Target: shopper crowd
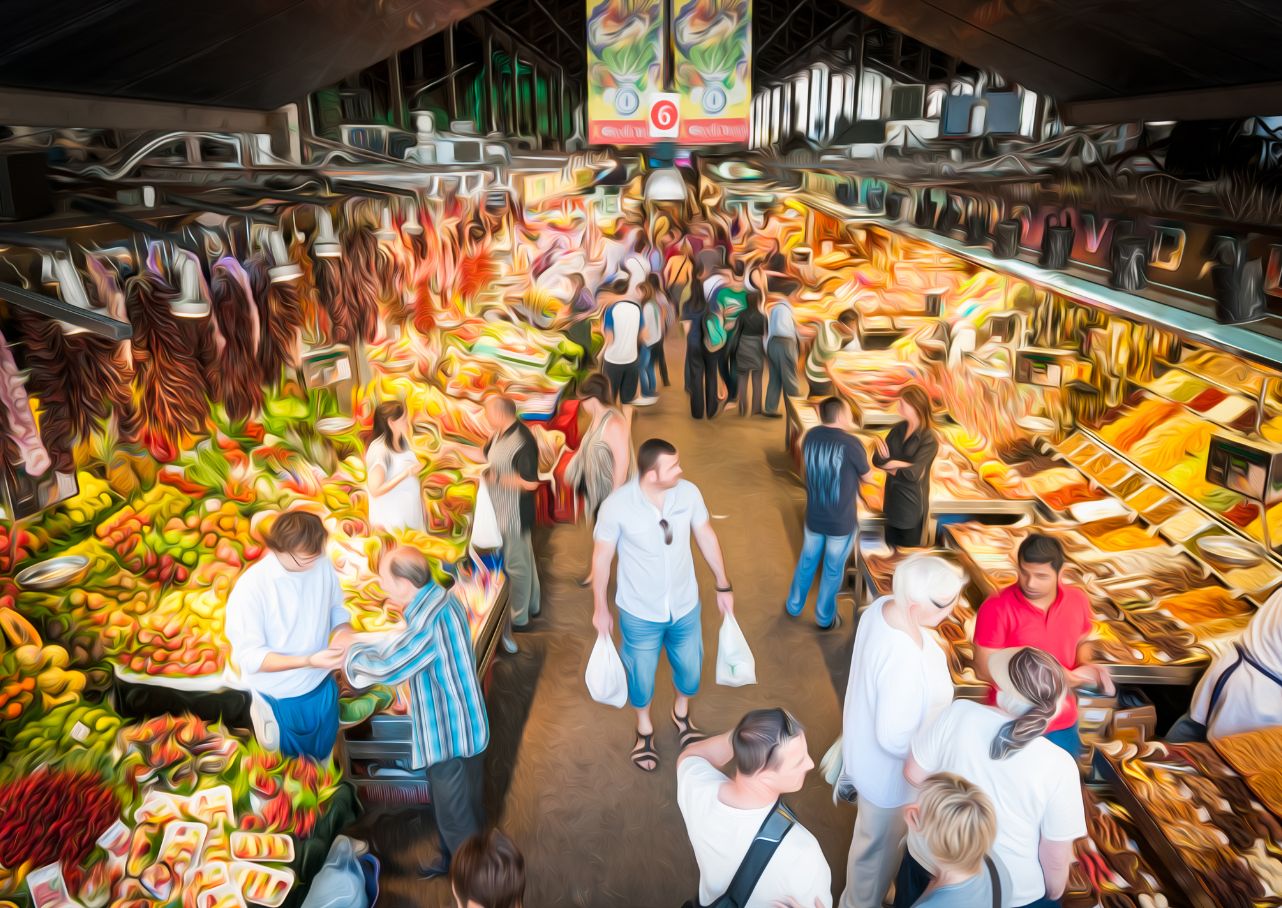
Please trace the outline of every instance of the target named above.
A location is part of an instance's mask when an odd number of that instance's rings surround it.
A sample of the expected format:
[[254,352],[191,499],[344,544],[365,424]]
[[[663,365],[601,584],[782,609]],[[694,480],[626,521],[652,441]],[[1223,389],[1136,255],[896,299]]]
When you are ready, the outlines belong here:
[[[700,874],[698,905],[832,906],[831,874],[817,841],[785,804],[815,766],[803,727],[784,707],[752,710],[728,732],[708,737],[695,722],[691,709],[703,672],[702,596],[695,573],[692,542],[712,571],[718,612],[733,617],[735,600],[731,577],[701,491],[683,477],[678,449],[661,438],[632,447],[633,407],[652,404],[667,382],[664,335],[680,323],[686,339],[685,383],[692,418],[712,419],[731,401],[742,415],[778,416],[781,394],[796,396],[802,368],[823,423],[806,434],[802,451],[807,497],[803,546],[789,590],[778,590],[788,615],[800,616],[818,571],[816,622],[822,630],[839,626],[838,597],[855,540],[860,483],[875,469],[886,471],[887,542],[912,549],[925,543],[930,471],[937,448],[929,399],[911,386],[900,399],[901,421],[869,456],[852,430],[852,409],[834,393],[828,365],[840,349],[858,349],[858,317],[849,310],[805,337],[789,302],[797,288],[776,245],[754,238],[743,223],[706,218],[621,231],[608,247],[597,295],[601,372],[584,379],[578,392],[589,424],[566,474],[594,524],[590,572],[595,632],[612,640],[616,612],[627,695],[637,723],[628,760],[645,773],[661,769],[651,704],[661,654],[671,663],[676,696],[670,717],[682,749],[675,769],[677,798]],[[856,808],[842,908],[878,908],[893,888],[895,906],[1044,906],[1058,904],[1085,822],[1076,757],[1080,754],[1074,687],[1112,688],[1107,673],[1091,661],[1089,605],[1081,592],[1063,583],[1064,554],[1056,539],[1033,533],[1018,548],[1018,581],[980,605],[974,633],[977,672],[992,686],[986,704],[956,699],[947,661],[933,630],[949,619],[964,593],[962,571],[937,554],[917,553],[900,562],[890,594],[872,603],[857,621],[835,793]],[[318,517],[287,512],[269,532],[269,555],[245,573],[228,603],[227,635],[254,702],[260,732],[287,753],[329,754],[337,730],[335,668],[357,686],[407,683],[414,726],[413,764],[427,771],[441,843],[441,859],[423,872],[450,875],[459,906],[516,906],[522,899],[524,863],[509,839],[486,827],[480,794],[489,727],[463,608],[417,550],[401,547],[383,554],[380,579],[400,629],[374,642],[356,640],[346,619]],[[510,399],[495,395],[485,405],[493,435],[486,447],[486,483],[497,520],[514,628],[539,615],[541,595],[532,539],[538,449]],[[390,402],[378,408],[369,454],[371,519],[386,528],[420,526],[405,408]],[[613,611],[607,594],[612,572],[618,573]]]

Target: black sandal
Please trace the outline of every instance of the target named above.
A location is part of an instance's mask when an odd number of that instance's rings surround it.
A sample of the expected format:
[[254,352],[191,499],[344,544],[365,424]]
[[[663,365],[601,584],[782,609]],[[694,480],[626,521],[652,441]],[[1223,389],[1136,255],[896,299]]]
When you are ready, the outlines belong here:
[[636,736],[637,740],[631,753],[632,762],[640,769],[645,772],[653,772],[658,768],[659,760],[659,755],[653,744],[653,732],[648,735],[643,735],[638,732]]
[[695,727],[688,715],[680,718],[676,713],[674,708],[671,717],[679,733],[680,749],[684,750],[691,745],[707,739],[708,736]]

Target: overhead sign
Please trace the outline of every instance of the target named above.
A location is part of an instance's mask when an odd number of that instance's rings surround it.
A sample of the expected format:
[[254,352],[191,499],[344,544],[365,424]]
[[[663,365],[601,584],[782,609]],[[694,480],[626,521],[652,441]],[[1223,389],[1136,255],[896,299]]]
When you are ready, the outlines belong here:
[[661,88],[663,44],[665,29],[663,0],[587,0],[587,56],[589,140],[590,144],[642,145],[651,143],[650,108],[644,101]]
[[751,85],[751,0],[674,0],[675,18],[673,24],[674,86],[680,97],[680,127],[678,139],[682,145],[748,144],[752,96]]
[[653,138],[677,138],[679,134],[680,120],[680,95],[676,93],[652,93],[650,97],[648,121],[649,127],[649,135]]

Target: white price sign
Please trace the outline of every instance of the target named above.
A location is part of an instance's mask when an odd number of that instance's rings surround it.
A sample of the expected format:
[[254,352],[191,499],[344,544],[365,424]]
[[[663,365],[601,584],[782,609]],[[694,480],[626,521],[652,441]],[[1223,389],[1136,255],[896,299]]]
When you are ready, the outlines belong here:
[[652,93],[650,97],[648,123],[650,136],[656,138],[676,138],[679,134],[680,119],[679,106],[680,95],[676,93]]

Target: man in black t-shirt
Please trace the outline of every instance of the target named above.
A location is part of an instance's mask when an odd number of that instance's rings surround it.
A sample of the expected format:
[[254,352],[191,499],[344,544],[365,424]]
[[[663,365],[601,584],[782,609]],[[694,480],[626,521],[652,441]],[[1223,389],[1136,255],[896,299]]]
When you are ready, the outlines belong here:
[[836,600],[854,542],[856,525],[856,499],[860,481],[870,470],[864,447],[849,433],[853,426],[851,409],[846,401],[836,397],[828,397],[818,406],[822,425],[807,432],[802,448],[807,495],[804,541],[786,604],[787,612],[794,617],[800,615],[821,562],[822,570],[816,606],[816,620],[821,629],[832,629],[839,624]]

